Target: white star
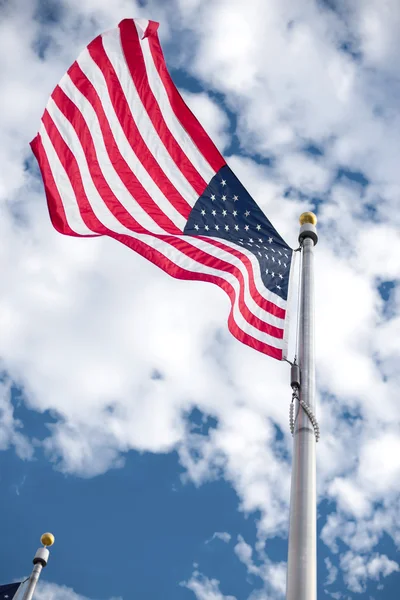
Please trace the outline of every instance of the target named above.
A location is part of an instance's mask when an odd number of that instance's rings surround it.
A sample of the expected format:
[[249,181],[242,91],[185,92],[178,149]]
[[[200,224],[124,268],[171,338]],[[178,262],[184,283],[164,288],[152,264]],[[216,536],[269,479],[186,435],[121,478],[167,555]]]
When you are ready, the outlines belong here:
[[228,231],[229,230],[229,226],[227,225],[225,225],[225,230]]
[[[239,226],[237,225],[235,225],[234,228],[237,232],[239,230]],[[241,243],[243,243],[242,241]]]
[[267,275],[269,272],[268,267],[265,272],[266,272]]
[[257,243],[256,246],[257,248],[261,248],[260,247]]
[[216,210],[213,210],[212,213],[213,216],[216,216]]
[[207,225],[205,225],[205,230],[208,231],[209,230],[209,226]]
[[251,238],[249,238],[249,242],[253,243],[255,241]]
[[235,210],[232,212],[233,216],[237,216],[237,214],[238,214],[236,210]]
[[244,242],[241,240],[239,240],[239,243],[243,245]]
[[197,230],[199,230],[199,226],[196,224],[195,223],[194,228]]
[[258,241],[261,243],[264,241],[260,238],[258,238]]
[[214,201],[216,197],[213,193],[211,196],[211,200]]
[[253,245],[249,242],[246,244],[251,247]]
[[260,253],[259,251],[258,254],[261,258],[262,254],[261,251]]
[[222,213],[223,216],[226,216],[227,212],[227,210],[223,210]]
[[245,211],[245,215],[246,217],[250,215],[250,211],[246,210],[248,211]]
[[272,270],[271,275],[273,278],[275,275],[275,274]]
[[270,244],[273,242],[273,238],[271,237],[270,238],[269,236],[268,241]]
[[226,195],[223,195],[222,198],[223,201],[226,201]]
[[275,258],[273,257],[272,256],[272,261],[275,262]]
[[221,182],[221,185],[224,186],[226,185],[226,180],[223,179]]
[[244,227],[247,232],[249,230],[249,226],[248,225],[244,225],[246,226]]
[[276,284],[277,289],[281,290],[281,286],[277,285]]
[[261,228],[262,227],[258,224],[256,227],[257,230],[259,231]]
[[207,212],[203,209],[202,211],[201,209],[201,215],[203,215],[203,217],[206,213]]
[[282,256],[282,254],[278,249],[278,253]]
[[271,251],[275,253],[275,249],[274,248],[270,248]]
[[238,196],[236,195],[234,195],[233,198],[234,201],[238,201]]
[[283,265],[286,269],[287,268],[287,264],[285,263],[283,263]]
[[281,274],[279,274],[279,278],[282,279],[283,279],[283,275]]
[[269,258],[267,254],[265,254],[265,258],[268,259]]
[[280,265],[282,264],[280,259],[278,259],[279,266]]
[[215,226],[216,231],[217,230],[219,230],[219,227],[217,223]]
[[284,256],[288,259],[289,258],[287,254],[285,252]]

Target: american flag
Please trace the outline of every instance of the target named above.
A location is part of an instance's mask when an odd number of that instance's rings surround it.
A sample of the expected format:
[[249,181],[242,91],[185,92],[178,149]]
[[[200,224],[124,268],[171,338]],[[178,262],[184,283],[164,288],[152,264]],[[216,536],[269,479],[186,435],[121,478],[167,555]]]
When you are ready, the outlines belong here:
[[183,101],[167,70],[157,33],[158,23],[141,19],[125,19],[117,27],[95,38],[79,56],[52,93],[43,116],[39,132],[31,144],[42,173],[52,223],[60,233],[75,236],[109,236],[127,245],[174,277],[212,282],[226,291],[232,303],[227,325],[233,335],[249,346],[280,360],[286,357],[287,321],[286,307],[293,251],[283,240],[234,174],[205,131]]

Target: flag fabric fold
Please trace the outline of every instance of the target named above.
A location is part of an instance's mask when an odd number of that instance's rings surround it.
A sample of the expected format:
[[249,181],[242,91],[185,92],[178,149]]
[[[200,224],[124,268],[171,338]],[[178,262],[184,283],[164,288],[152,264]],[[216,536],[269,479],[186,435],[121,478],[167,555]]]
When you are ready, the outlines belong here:
[[279,360],[286,358],[288,292],[293,253],[231,170],[214,144],[182,99],[167,70],[157,33],[158,24],[144,19],[125,19],[117,27],[95,38],[79,56],[52,93],[43,116],[39,132],[31,144],[42,174],[51,220],[55,228],[63,234],[82,237],[105,235],[120,241],[176,278],[213,282],[229,295],[232,306],[228,319],[229,330],[242,342]]

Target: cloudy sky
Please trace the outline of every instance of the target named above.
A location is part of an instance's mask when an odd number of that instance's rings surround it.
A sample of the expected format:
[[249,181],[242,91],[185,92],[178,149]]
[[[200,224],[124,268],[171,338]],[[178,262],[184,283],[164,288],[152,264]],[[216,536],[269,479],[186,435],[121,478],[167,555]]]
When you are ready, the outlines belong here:
[[28,576],[41,533],[50,529],[57,539],[36,600],[279,600],[284,597],[290,479],[291,439],[288,423],[290,395],[288,367],[239,343],[226,329],[229,300],[221,290],[206,283],[173,280],[127,248],[111,240],[61,237],[50,225],[40,176],[30,148],[50,92],[90,39],[129,16],[158,20],[165,56],[176,85],[245,186],[289,244],[296,248],[300,212],[311,209],[318,213],[320,241],[316,249],[317,389],[321,439],[318,445],[318,598],[397,599],[400,579],[397,551],[400,541],[399,341],[400,337],[400,69],[400,7],[397,0],[317,0],[0,0],[0,361],[0,424],[2,524],[0,584]]

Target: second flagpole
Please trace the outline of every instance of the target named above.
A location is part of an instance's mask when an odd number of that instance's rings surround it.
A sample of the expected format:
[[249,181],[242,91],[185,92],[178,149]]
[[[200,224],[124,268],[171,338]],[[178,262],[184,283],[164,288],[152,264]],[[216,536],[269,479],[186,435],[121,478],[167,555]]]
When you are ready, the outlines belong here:
[[46,533],[41,536],[41,540],[43,547],[38,549],[33,560],[34,566],[31,575],[28,580],[26,586],[22,600],[32,600],[36,587],[38,581],[42,570],[47,564],[49,556],[49,552],[48,547],[52,546],[54,542],[54,535],[50,533]]
[[289,535],[286,600],[316,600],[316,567],[317,563],[316,540],[316,439],[320,435],[315,416],[315,370],[314,347],[314,284],[313,259],[314,247],[318,240],[315,226],[318,218],[310,212],[301,214],[299,240],[302,247],[302,260],[300,290],[300,312],[298,356],[300,381],[296,382],[299,394],[294,405],[292,474],[291,485]]

